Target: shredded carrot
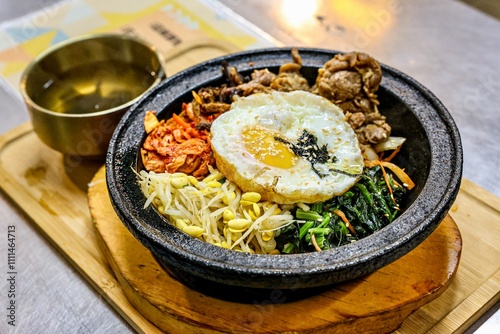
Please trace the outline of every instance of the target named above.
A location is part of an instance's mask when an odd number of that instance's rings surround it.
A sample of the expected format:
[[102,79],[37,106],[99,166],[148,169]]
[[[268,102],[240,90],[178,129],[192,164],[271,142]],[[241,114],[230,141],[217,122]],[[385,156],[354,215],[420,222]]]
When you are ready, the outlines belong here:
[[402,146],[402,145],[398,147],[388,156],[389,157],[383,159],[382,161],[386,162],[390,162],[399,152]]
[[378,166],[378,160],[365,160],[364,163],[366,167],[371,168],[376,166],[377,164]]
[[172,117],[173,120],[183,128],[186,129],[190,128],[190,125],[186,122],[180,117],[176,114],[174,113]]
[[195,129],[191,127],[187,129],[186,128],[186,132],[193,138],[198,138],[200,137],[200,133]]
[[317,243],[316,239],[315,238],[315,234],[313,233],[311,233],[311,240],[314,247],[318,252],[321,252],[322,251],[318,244]]
[[353,226],[349,221],[343,212],[343,211],[337,209],[333,211],[336,215],[337,214],[346,225],[349,229],[354,235],[357,235],[357,233]]
[[381,168],[385,182],[389,191],[391,199],[396,206],[397,208],[398,206],[393,194],[393,190],[390,184],[388,176],[382,163],[382,161],[379,161],[379,164]]
[[412,180],[404,170],[398,166],[392,163],[384,161],[380,163],[385,167],[390,169],[403,183],[406,187],[410,190],[414,188],[415,184]]
[[388,168],[397,176],[399,180],[401,180],[406,188],[410,190],[414,188],[415,184],[412,180],[404,170],[398,166],[392,163],[387,161],[372,160],[370,161],[365,161],[365,166],[369,168],[378,165]]

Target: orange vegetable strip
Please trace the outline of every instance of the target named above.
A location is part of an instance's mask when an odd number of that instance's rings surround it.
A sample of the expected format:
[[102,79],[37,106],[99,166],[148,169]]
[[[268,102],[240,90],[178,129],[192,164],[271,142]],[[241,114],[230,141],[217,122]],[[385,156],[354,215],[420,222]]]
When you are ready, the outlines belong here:
[[396,148],[388,157],[383,159],[382,161],[389,162],[398,154],[402,146],[400,146]]
[[337,209],[333,211],[336,215],[337,214],[346,225],[349,229],[354,235],[357,235],[357,233],[356,231],[343,212],[343,211]]
[[386,161],[372,160],[370,161],[365,161],[365,166],[370,168],[380,164],[387,168],[389,168],[398,178],[400,180],[404,183],[405,187],[409,189],[410,190],[414,188],[415,184],[404,170],[398,166],[392,163]]
[[318,252],[321,252],[322,251],[318,244],[317,243],[316,239],[315,238],[315,234],[313,233],[311,233],[311,240],[314,247]]
[[186,129],[190,128],[190,125],[186,122],[180,117],[176,114],[174,113],[172,117],[173,120],[183,128]]
[[405,173],[403,169],[396,165],[392,163],[384,161],[380,162],[384,167],[388,168],[404,183],[407,188],[411,190],[413,188],[414,188],[415,184],[409,176]]
[[378,165],[378,160],[365,160],[364,162],[366,167],[370,168],[375,166]]
[[187,129],[186,128],[186,132],[193,138],[199,138],[201,137],[199,132],[195,129],[191,127]]
[[389,191],[391,199],[396,206],[397,208],[398,206],[398,205],[394,197],[392,188],[390,184],[388,176],[383,165],[381,161],[379,161],[379,166],[380,164],[381,168],[385,182]]

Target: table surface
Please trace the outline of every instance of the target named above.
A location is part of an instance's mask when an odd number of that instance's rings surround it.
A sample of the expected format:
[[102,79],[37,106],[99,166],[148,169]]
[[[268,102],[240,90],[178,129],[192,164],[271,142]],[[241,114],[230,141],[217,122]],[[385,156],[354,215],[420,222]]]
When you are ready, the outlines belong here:
[[[233,11],[268,35],[286,45],[325,47],[341,51],[358,50],[369,53],[381,62],[407,73],[432,91],[450,111],[460,130],[464,152],[464,177],[500,197],[500,146],[496,144],[500,137],[500,80],[497,72],[500,67],[500,21],[460,2],[452,0],[434,1],[430,0],[410,1],[395,0],[379,1],[361,0],[346,2],[320,1],[308,1],[306,6],[299,9],[294,1],[286,0],[271,1],[265,0],[220,0],[221,10]],[[35,229],[7,199],[0,193],[0,233],[5,233],[4,242],[0,242],[0,254],[7,254],[7,226],[16,225],[16,260],[18,267],[16,301],[18,305],[16,327],[8,326],[4,315],[0,323],[0,333],[129,333],[134,332],[108,304]],[[0,83],[0,134],[28,121],[28,114],[22,102]],[[0,23],[22,16],[58,1],[22,0],[16,1],[0,0]],[[467,332],[486,333],[500,327],[499,313],[492,310],[486,323],[473,325]],[[4,310],[7,291],[7,260],[1,263],[0,302]]]

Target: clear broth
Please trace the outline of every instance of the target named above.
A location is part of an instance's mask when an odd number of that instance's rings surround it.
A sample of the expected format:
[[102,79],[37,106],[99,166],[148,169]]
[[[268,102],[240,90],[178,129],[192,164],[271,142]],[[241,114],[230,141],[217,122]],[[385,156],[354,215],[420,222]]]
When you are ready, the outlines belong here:
[[143,68],[122,62],[110,61],[104,61],[74,68],[58,76],[56,80],[50,80],[45,83],[37,100],[39,105],[52,111],[63,113],[79,114],[96,112],[116,107],[128,102],[139,96],[151,86],[155,79],[155,73],[151,73]]

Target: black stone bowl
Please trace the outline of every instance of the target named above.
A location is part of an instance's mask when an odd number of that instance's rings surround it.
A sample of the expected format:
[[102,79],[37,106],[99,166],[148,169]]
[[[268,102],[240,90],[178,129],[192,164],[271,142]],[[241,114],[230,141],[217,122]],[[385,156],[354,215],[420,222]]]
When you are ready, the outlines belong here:
[[[407,140],[397,158],[396,163],[404,168],[417,184],[402,205],[402,214],[391,224],[370,236],[351,244],[327,251],[292,255],[257,255],[227,250],[190,237],[176,228],[153,207],[143,208],[146,199],[140,189],[134,171],[142,168],[139,150],[146,136],[143,127],[143,118],[146,110],[156,110],[161,120],[181,111],[181,104],[192,99],[191,92],[205,86],[222,84],[224,80],[221,69],[224,60],[243,74],[248,74],[258,68],[267,68],[276,73],[281,65],[292,61],[290,48],[271,48],[238,53],[214,59],[192,67],[169,78],[151,91],[128,111],[114,132],[107,154],[107,183],[112,203],[118,216],[135,237],[154,255],[160,264],[178,279],[191,286],[205,291],[221,287],[230,292],[273,289],[293,290],[322,287],[368,274],[400,258],[421,243],[445,217],[458,193],[462,172],[462,150],[459,132],[449,112],[433,94],[415,80],[383,64],[383,79],[378,93],[381,113],[386,116],[395,136],[405,136]],[[320,67],[337,53],[331,50],[299,48],[303,63],[303,75],[313,83]]]

